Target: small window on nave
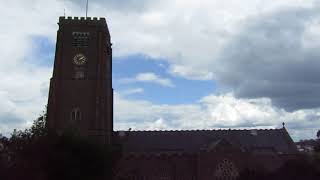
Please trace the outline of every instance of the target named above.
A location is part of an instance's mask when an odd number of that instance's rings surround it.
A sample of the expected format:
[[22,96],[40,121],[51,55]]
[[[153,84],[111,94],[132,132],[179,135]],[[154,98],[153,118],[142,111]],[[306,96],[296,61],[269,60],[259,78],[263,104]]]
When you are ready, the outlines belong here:
[[71,121],[80,121],[81,119],[81,113],[80,108],[73,108],[71,112]]

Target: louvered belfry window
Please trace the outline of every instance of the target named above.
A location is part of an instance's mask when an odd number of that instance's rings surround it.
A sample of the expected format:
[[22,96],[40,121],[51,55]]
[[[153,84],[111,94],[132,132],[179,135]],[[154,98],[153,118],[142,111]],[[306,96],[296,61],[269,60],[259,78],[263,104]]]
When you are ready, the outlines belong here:
[[84,48],[84,47],[88,47],[89,42],[90,34],[89,32],[72,32],[73,39],[72,44],[73,47]]

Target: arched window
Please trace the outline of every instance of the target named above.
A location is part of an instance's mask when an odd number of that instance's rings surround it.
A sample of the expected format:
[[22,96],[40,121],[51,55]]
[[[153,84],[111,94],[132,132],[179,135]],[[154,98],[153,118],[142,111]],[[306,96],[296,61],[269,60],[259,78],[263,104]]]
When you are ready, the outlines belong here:
[[73,108],[71,112],[71,120],[74,121],[80,121],[81,119],[81,113],[80,108]]
[[215,179],[224,180],[236,180],[238,178],[239,174],[237,169],[233,162],[232,162],[227,159],[223,159],[222,162],[219,163],[216,168],[214,175],[217,178]]

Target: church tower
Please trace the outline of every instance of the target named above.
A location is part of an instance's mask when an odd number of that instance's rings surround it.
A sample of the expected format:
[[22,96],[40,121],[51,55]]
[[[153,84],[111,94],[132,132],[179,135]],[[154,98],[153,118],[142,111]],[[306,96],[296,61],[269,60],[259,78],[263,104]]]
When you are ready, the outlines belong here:
[[48,107],[47,126],[49,130],[54,131],[60,134],[65,131],[69,131],[77,133],[99,143],[106,144],[111,143],[113,128],[113,100],[112,77],[112,52],[109,32],[105,18],[82,18],[61,17],[59,18],[55,57],[53,73],[50,84]]

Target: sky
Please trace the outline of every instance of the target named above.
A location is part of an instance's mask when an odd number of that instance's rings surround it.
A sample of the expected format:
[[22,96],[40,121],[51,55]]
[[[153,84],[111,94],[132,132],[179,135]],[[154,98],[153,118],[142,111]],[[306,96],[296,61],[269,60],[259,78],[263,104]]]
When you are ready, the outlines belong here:
[[[114,124],[116,130],[155,130],[218,129],[230,128],[235,129],[258,129],[281,128],[283,123],[294,140],[315,138],[320,124],[320,0],[279,0],[275,1],[255,0],[122,0],[89,0],[88,15],[92,17],[105,17],[110,31],[113,51]],[[86,0],[13,0],[7,1],[1,0],[0,13],[1,17],[0,26],[0,134],[9,135],[15,129],[23,129],[31,126],[33,120],[44,112],[47,103],[49,82],[52,72],[55,50],[58,16],[84,16]]]

